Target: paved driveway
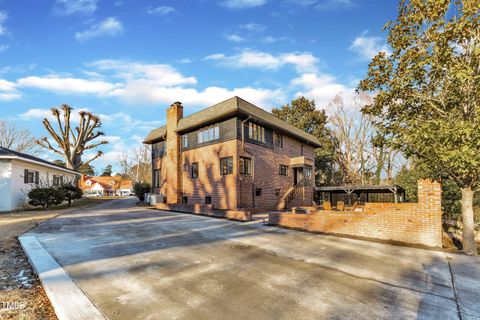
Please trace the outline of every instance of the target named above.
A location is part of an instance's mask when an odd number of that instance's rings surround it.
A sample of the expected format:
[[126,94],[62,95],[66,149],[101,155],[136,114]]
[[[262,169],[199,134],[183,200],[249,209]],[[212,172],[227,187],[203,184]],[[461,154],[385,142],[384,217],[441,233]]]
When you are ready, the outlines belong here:
[[192,215],[144,209],[133,206],[133,200],[112,201],[90,209],[60,216],[30,231],[57,261],[100,310],[111,319],[459,319],[460,313],[463,319],[480,319],[480,258],[451,254],[449,258],[444,253],[313,234],[262,226],[258,223],[242,223]]

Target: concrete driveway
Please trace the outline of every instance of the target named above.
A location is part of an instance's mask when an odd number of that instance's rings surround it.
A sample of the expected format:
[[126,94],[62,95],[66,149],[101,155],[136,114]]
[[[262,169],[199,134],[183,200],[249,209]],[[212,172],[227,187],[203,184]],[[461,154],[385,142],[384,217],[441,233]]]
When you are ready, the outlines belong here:
[[110,319],[450,319],[480,319],[480,258],[460,255],[447,255],[443,252],[401,247],[363,241],[318,235],[263,226],[257,222],[241,223],[207,217],[145,209],[134,206],[134,199],[112,201],[90,209],[60,216],[41,225],[28,233],[37,239],[98,308]]

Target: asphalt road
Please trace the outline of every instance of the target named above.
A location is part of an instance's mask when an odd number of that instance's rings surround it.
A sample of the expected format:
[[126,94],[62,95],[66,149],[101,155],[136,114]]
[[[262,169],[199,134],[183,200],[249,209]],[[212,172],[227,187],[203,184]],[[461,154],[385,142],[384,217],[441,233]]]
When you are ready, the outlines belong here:
[[257,222],[243,223],[179,213],[150,210],[134,206],[133,198],[108,202],[93,208],[59,216],[30,231],[28,235],[34,235],[99,309],[110,319],[377,319],[480,319],[480,258],[445,253],[314,234],[263,226]]

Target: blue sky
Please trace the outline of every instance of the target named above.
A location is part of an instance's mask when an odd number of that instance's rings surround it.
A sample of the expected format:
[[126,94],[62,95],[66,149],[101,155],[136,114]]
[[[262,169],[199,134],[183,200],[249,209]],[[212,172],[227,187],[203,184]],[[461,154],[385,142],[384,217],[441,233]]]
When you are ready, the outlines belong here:
[[102,148],[106,155],[92,164],[99,170],[109,162],[116,168],[119,153],[131,150],[151,129],[164,124],[165,109],[174,101],[182,101],[188,114],[236,95],[267,109],[287,103],[300,94],[316,100],[318,108],[324,108],[335,95],[351,93],[366,71],[370,59],[378,50],[387,50],[382,26],[396,15],[397,1],[375,0],[186,0],[179,1],[141,0],[0,0],[0,118],[15,123],[17,127],[30,129],[35,136],[45,135],[41,122],[51,107],[66,103],[77,109],[86,109],[100,115],[104,121],[103,130],[111,144]]

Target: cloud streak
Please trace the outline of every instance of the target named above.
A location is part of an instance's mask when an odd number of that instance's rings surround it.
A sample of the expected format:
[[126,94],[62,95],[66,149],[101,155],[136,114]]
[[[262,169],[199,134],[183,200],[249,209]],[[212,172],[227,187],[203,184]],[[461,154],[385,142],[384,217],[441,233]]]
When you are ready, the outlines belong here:
[[118,19],[113,17],[110,17],[98,23],[93,25],[88,29],[80,32],[76,32],[74,37],[77,41],[81,42],[89,40],[93,38],[102,37],[112,37],[116,36],[120,34],[124,31],[123,25]]

